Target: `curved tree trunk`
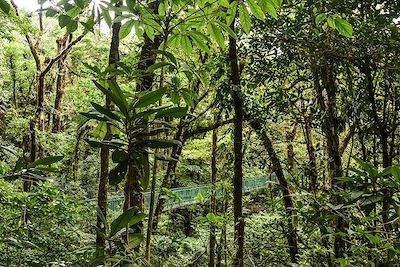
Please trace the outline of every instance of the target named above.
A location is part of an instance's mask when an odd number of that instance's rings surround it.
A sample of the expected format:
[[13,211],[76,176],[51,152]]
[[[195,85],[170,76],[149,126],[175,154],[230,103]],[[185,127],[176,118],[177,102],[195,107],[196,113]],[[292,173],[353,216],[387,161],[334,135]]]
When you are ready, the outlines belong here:
[[281,188],[285,207],[286,212],[288,219],[288,229],[286,237],[288,242],[291,261],[293,263],[297,263],[298,247],[297,237],[297,233],[292,221],[294,214],[294,206],[288,183],[284,175],[281,163],[276,153],[271,140],[268,135],[263,128],[261,124],[257,119],[253,118],[248,114],[246,114],[245,117],[248,122],[261,138],[264,146],[271,160],[273,170],[276,175]]

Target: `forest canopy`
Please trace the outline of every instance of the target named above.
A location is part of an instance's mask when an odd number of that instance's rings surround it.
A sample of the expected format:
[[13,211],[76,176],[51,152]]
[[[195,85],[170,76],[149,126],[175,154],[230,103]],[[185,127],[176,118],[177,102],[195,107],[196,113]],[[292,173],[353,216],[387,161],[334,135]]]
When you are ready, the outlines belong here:
[[80,0],[0,0],[0,266],[236,266],[364,266],[400,267],[400,2],[395,0]]

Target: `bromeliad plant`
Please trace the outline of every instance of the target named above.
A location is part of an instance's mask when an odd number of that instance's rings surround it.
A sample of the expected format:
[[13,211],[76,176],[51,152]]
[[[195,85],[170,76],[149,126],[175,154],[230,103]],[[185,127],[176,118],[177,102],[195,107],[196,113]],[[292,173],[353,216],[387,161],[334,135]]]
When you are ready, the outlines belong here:
[[175,160],[174,158],[152,152],[149,150],[157,148],[167,148],[180,145],[179,141],[173,140],[161,139],[157,138],[160,134],[176,128],[166,120],[167,117],[172,118],[183,117],[187,115],[187,107],[174,107],[170,105],[159,105],[160,101],[166,93],[166,88],[161,88],[156,90],[135,95],[131,97],[126,96],[117,83],[112,80],[100,82],[94,81],[95,86],[118,108],[113,112],[96,103],[92,103],[93,110],[81,114],[89,119],[93,119],[101,123],[110,125],[113,133],[110,141],[86,140],[93,147],[105,147],[112,150],[112,159],[116,166],[110,171],[109,176],[110,184],[115,185],[119,183],[126,177],[124,210],[136,205],[141,211],[143,208],[142,199],[142,192],[147,189],[149,182],[149,154],[154,154],[154,158],[161,160]]

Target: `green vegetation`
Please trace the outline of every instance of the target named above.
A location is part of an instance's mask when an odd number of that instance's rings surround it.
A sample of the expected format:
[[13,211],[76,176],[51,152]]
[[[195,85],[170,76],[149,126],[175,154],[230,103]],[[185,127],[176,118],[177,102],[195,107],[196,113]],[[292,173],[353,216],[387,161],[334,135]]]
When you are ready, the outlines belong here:
[[400,5],[398,1],[380,0],[318,1],[296,0],[35,0],[35,10],[25,9],[20,1],[0,0],[0,266],[236,266],[345,266],[400,267]]

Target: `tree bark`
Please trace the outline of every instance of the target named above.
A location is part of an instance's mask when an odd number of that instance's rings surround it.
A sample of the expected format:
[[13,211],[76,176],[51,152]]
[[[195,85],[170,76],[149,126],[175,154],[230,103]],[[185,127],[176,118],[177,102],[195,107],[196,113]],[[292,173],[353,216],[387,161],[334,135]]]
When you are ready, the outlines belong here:
[[[229,35],[229,50],[230,72],[230,82],[234,108],[234,176],[233,180],[234,210],[234,233],[236,244],[236,253],[234,261],[234,267],[243,267],[244,239],[244,220],[242,212],[242,185],[243,179],[242,160],[243,162],[242,147],[243,121],[243,102],[240,81],[240,74],[238,64],[236,39]],[[236,19],[235,17],[230,27],[234,33],[235,31],[235,23]]]
[[[107,199],[109,167],[109,149],[102,147],[100,151],[100,171],[97,204],[100,210],[103,214],[105,219],[107,220]],[[109,66],[116,65],[119,60],[119,33],[121,26],[121,22],[115,22],[112,26],[112,36],[110,45],[109,56]],[[99,216],[97,216],[97,226],[99,231],[96,236],[96,245],[98,249],[100,256],[104,255],[105,240],[106,232],[106,226]],[[110,125],[107,124],[106,134],[104,138],[104,141],[111,140],[111,130]],[[111,110],[112,108],[110,99],[106,96],[106,109]],[[109,78],[115,81],[116,77],[113,75]],[[119,6],[121,2],[117,2],[115,6]]]
[[316,159],[315,148],[314,150],[312,131],[311,124],[308,118],[306,116],[305,118],[304,128],[307,149],[309,160],[308,174],[309,176],[309,189],[312,193],[313,192],[317,189],[317,182],[318,176]]
[[[212,133],[212,145],[211,168],[211,190],[210,205],[210,209],[211,213],[216,214],[216,186],[217,164],[216,160],[217,144],[217,129],[214,129]],[[216,261],[215,263],[216,235],[216,225],[212,222],[210,226],[209,245],[209,267],[215,267]]]
[[[61,129],[61,106],[62,102],[65,92],[65,80],[67,73],[67,68],[65,60],[66,60],[66,56],[62,56],[58,62],[58,72],[56,84],[56,95],[54,104],[53,119],[53,127],[52,132],[55,133],[59,132]],[[58,50],[58,54],[67,47],[72,38],[72,34],[66,33],[63,38],[57,39]]]

